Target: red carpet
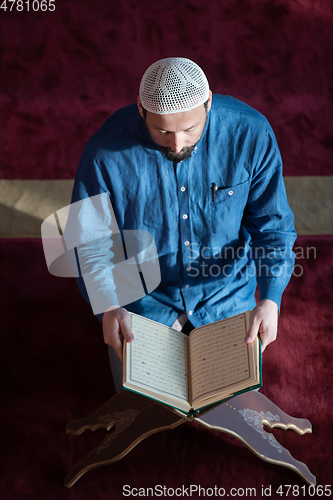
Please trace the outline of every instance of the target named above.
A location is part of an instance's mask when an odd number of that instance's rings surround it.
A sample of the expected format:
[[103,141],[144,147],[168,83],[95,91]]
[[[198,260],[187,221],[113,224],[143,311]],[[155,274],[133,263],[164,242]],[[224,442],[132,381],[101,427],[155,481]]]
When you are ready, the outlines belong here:
[[[75,463],[83,459],[104,437],[105,431],[88,432],[77,437],[64,434],[67,420],[87,416],[114,393],[106,352],[99,325],[77,290],[74,280],[52,277],[46,270],[41,242],[37,240],[2,240],[1,245],[1,294],[3,308],[1,346],[1,427],[0,498],[13,500],[58,499],[102,500],[122,498],[123,484],[133,487],[152,487],[157,483],[172,488],[196,484],[206,487],[242,488],[255,487],[258,493],[263,485],[275,491],[281,484],[304,485],[302,479],[290,470],[263,462],[234,439],[222,434],[215,434],[195,425],[187,425],[148,438],[119,463],[89,472],[68,491],[62,486],[63,480]],[[297,259],[298,266],[302,266],[302,277],[293,277],[283,299],[278,340],[264,353],[264,385],[262,392],[290,415],[309,419],[313,426],[313,434],[300,436],[290,431],[274,430],[275,436],[297,459],[306,463],[320,485],[330,484],[332,477],[332,368],[333,346],[332,338],[333,308],[332,273],[333,237],[301,237],[296,242],[299,256],[311,247],[309,258]]]
[[333,13],[331,0],[215,0],[165,1],[143,0],[137,3],[117,0],[67,0],[63,2],[56,0],[55,12],[0,11],[1,83],[0,115],[6,127],[2,140],[1,179],[44,179],[73,178],[84,144],[108,116],[117,109],[136,100],[140,79],[146,68],[157,59],[170,56],[190,57],[206,71],[213,92],[231,95],[255,107],[267,117],[276,133],[284,161],[286,175],[332,175],[333,124],[332,85],[332,49]]

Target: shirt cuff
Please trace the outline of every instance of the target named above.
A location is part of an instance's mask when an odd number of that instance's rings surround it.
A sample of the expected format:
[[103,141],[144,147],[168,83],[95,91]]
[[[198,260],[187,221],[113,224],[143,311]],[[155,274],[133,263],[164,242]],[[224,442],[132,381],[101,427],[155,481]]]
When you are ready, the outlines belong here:
[[274,301],[277,305],[280,312],[281,301],[283,292],[285,288],[285,285],[283,285],[276,280],[272,279],[262,280],[262,281],[258,282],[259,294],[259,300],[261,301],[267,299]]

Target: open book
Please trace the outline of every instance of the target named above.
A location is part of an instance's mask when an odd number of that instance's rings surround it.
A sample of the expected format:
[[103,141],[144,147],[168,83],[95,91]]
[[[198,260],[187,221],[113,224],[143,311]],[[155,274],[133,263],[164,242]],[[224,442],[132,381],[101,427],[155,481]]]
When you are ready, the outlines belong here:
[[259,337],[251,345],[244,342],[249,320],[249,311],[239,315],[196,328],[188,336],[171,328],[141,316],[131,313],[132,329],[135,339],[132,343],[123,343],[123,387],[150,397],[185,412],[190,413],[229,398],[244,391],[261,387],[261,350]]

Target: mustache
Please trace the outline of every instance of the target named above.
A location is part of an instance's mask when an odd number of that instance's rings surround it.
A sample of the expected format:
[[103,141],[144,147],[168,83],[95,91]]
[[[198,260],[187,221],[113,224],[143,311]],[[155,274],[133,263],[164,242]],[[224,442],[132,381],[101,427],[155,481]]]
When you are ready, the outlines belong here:
[[184,146],[181,151],[177,153],[172,150],[172,148],[163,146],[159,146],[159,148],[162,153],[168,160],[176,162],[179,162],[184,160],[190,158],[194,150],[195,146],[195,145],[191,146]]

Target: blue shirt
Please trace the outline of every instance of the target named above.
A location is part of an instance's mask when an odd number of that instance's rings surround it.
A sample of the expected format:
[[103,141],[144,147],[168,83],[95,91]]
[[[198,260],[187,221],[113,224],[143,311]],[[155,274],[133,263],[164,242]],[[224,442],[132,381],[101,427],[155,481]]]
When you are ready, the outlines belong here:
[[[240,313],[255,306],[254,292],[258,283],[260,299],[271,299],[280,306],[281,296],[291,276],[294,260],[292,249],[296,236],[293,223],[293,215],[288,205],[282,175],[282,161],[274,134],[267,120],[258,112],[238,100],[227,96],[213,95],[213,100],[203,133],[191,157],[179,163],[174,163],[166,159],[152,139],[136,104],[120,109],[109,118],[87,144],[83,153],[75,180],[72,202],[108,192],[120,230],[147,230],[153,235],[158,253],[161,273],[161,282],[158,288],[143,298],[126,306],[128,310],[171,326],[184,310],[195,327]],[[80,289],[88,300],[82,279],[78,279]],[[216,183],[215,202],[212,198],[212,183]]]

